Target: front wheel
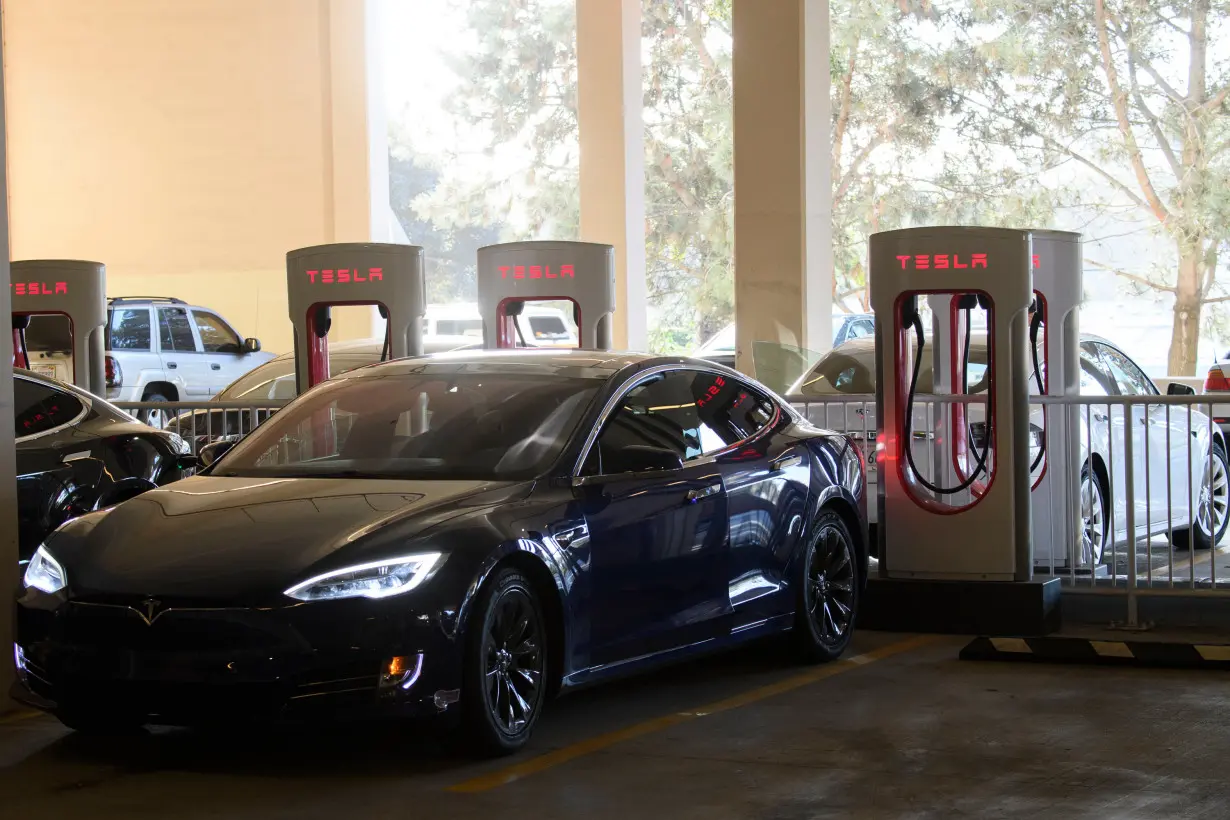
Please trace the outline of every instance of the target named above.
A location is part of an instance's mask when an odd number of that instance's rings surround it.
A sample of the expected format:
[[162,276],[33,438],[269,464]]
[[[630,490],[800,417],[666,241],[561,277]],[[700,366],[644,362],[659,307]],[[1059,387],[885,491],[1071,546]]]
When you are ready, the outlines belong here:
[[490,755],[508,755],[521,749],[529,740],[544,703],[547,686],[547,635],[543,609],[528,579],[516,569],[510,567],[499,571],[484,587],[473,614],[473,628],[468,636],[463,711],[470,742],[476,751]]
[[[149,408],[139,412],[138,419],[143,423],[158,429],[164,429],[168,426],[172,413],[167,410],[155,408]],[[151,393],[142,398],[142,402],[159,403],[164,403],[170,400],[160,393]]]
[[1194,543],[1196,549],[1204,550],[1212,548],[1222,541],[1230,524],[1230,469],[1225,448],[1221,443],[1214,441],[1209,459],[1204,466],[1200,489],[1196,497],[1195,527],[1174,531],[1175,546],[1188,549]]
[[859,599],[859,582],[854,541],[841,517],[831,510],[825,510],[815,521],[800,560],[797,581],[796,619],[793,633],[800,657],[807,662],[828,662],[838,659],[850,644],[857,615]]

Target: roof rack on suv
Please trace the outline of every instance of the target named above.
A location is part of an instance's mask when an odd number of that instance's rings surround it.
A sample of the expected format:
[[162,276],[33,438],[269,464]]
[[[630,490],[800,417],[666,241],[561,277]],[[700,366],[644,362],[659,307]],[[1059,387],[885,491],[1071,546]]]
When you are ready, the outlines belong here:
[[172,297],[150,296],[127,296],[123,297],[113,297],[108,299],[108,304],[116,304],[146,302],[165,302],[175,304],[188,304],[183,300]]

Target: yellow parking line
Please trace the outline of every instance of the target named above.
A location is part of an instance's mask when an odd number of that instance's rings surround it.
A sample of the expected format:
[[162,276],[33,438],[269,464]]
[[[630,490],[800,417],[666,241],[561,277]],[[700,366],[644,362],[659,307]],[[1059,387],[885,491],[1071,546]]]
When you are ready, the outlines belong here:
[[43,715],[42,712],[31,710],[21,710],[6,715],[0,716],[0,725],[15,723]]
[[519,763],[450,786],[447,791],[464,793],[485,792],[544,771],[589,754],[690,720],[715,714],[748,705],[846,672],[875,661],[918,648],[938,640],[938,636],[925,635],[913,637],[864,654],[843,659],[831,664],[694,709],[663,716],[575,743]]
[[[1169,574],[1171,580],[1182,580],[1175,578],[1175,573],[1188,570],[1192,567],[1193,563],[1198,560],[1203,561],[1206,556],[1202,555],[1198,556],[1192,553],[1184,560],[1175,564],[1170,565]],[[1216,555],[1226,555],[1230,550],[1230,545],[1226,545],[1218,548],[1207,556],[1212,563]],[[1158,573],[1158,569],[1154,569],[1154,575]]]

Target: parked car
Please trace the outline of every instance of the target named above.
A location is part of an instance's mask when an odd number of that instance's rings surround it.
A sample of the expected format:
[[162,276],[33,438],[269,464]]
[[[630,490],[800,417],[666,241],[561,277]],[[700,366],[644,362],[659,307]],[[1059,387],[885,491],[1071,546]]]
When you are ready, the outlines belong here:
[[[532,347],[577,347],[579,335],[576,325],[567,312],[551,305],[530,303],[525,305],[516,319],[519,346]],[[451,342],[457,347],[470,341],[484,342],[484,330],[481,316],[475,303],[428,305],[424,321],[424,339]]]
[[[272,401],[289,401],[297,395],[294,352],[279,355],[245,374],[213,397],[212,401],[227,402],[249,401],[257,408]],[[253,429],[252,421],[263,422],[274,410],[216,410],[203,408],[180,413],[168,423],[168,428],[195,442],[195,451],[217,439],[245,435]],[[333,343],[329,349],[330,375],[337,376],[356,368],[380,362],[384,346],[383,339],[365,339]],[[424,339],[424,354],[428,355],[455,350],[482,348],[481,340],[452,337],[445,339]]]
[[16,369],[13,378],[18,504],[19,558],[25,562],[45,538],[65,521],[88,512],[107,507],[191,474],[197,462],[180,436],[144,425],[109,403],[71,385],[46,378],[31,371]]
[[[1193,543],[1203,549],[1220,542],[1230,524],[1230,474],[1224,435],[1205,413],[1193,409],[1190,418],[1185,410],[1157,406],[1133,408],[1134,495],[1138,537],[1172,531],[1179,546]],[[869,482],[875,483],[875,347],[873,337],[851,341],[827,354],[787,392],[792,397],[809,402],[806,413],[811,422],[861,438],[868,454]],[[1107,524],[1114,518],[1114,543],[1127,543],[1123,407],[1093,406],[1088,418],[1080,412],[1082,508],[1085,536],[1085,562],[1097,565],[1109,556],[1111,542]],[[1081,396],[1158,396],[1161,392],[1143,371],[1115,345],[1104,338],[1083,334],[1080,343]],[[986,336],[975,334],[970,341],[970,380],[976,393],[987,368]],[[927,355],[918,378],[917,395],[924,396],[932,391],[932,359]],[[845,394],[872,394],[868,403],[823,405],[824,399]],[[1033,453],[1041,441],[1041,408],[1032,409]],[[1189,529],[1190,490],[1198,487],[1195,535]],[[914,411],[914,431],[927,430],[927,410],[920,404]],[[915,441],[915,457],[920,465],[926,465],[925,442]],[[1187,447],[1179,443],[1193,441],[1190,461]],[[1173,446],[1167,450],[1167,426]]]
[[862,457],[845,437],[819,430],[755,382],[707,362],[633,354],[479,351],[389,362],[347,372],[301,396],[193,478],[76,520],[51,535],[28,566],[16,621],[17,697],[86,732],[122,730],[146,723],[200,725],[224,713],[229,720],[314,714],[321,720],[352,714],[459,716],[474,748],[501,755],[527,743],[549,695],[769,634],[791,633],[794,657],[811,662],[836,660],[850,643],[866,578],[865,505]]
[[[736,349],[736,327],[733,323],[726,326],[691,354],[696,357],[734,368],[735,363]],[[853,339],[874,336],[874,314],[851,314],[834,312],[832,316],[833,346],[835,347]]]
[[[225,319],[209,309],[190,305],[178,299],[159,297],[125,297],[108,300],[108,322],[105,333],[107,398],[113,401],[161,402],[206,400],[248,371],[274,357],[262,351],[259,339],[241,337]],[[141,419],[158,427],[165,423],[168,414],[155,410],[138,413]]]
[[[1202,391],[1207,394],[1230,393],[1230,355],[1225,359],[1213,364],[1207,372]],[[1212,410],[1214,421],[1222,430],[1224,434],[1230,435],[1230,396],[1227,396],[1227,404],[1212,404]]]

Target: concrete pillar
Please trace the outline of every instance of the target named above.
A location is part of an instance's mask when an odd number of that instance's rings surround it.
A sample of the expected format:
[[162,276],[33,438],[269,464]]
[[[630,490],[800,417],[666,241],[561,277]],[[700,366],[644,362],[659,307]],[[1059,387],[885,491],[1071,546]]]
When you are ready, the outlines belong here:
[[735,285],[737,364],[741,371],[753,373],[753,342],[764,341],[822,351],[830,348],[833,269],[831,242],[831,152],[828,0],[733,0],[734,173]]
[[[0,332],[0,590],[13,590],[17,588],[17,558],[18,552],[17,523],[18,513],[14,438],[6,434],[14,431],[14,404],[12,370],[12,338],[9,321],[4,321],[4,332]],[[11,305],[6,135],[3,84],[3,37],[0,35],[0,316],[7,320],[11,315]],[[13,629],[13,605],[7,594],[0,608],[0,642],[4,650],[0,662],[0,712],[14,705],[7,696],[15,675],[14,658],[11,650]]]
[[614,322],[614,344],[617,349],[644,350],[647,346],[645,266],[645,225],[643,105],[641,69],[641,0],[577,0],[578,110],[580,145],[581,240],[612,244],[615,248],[617,289]]

